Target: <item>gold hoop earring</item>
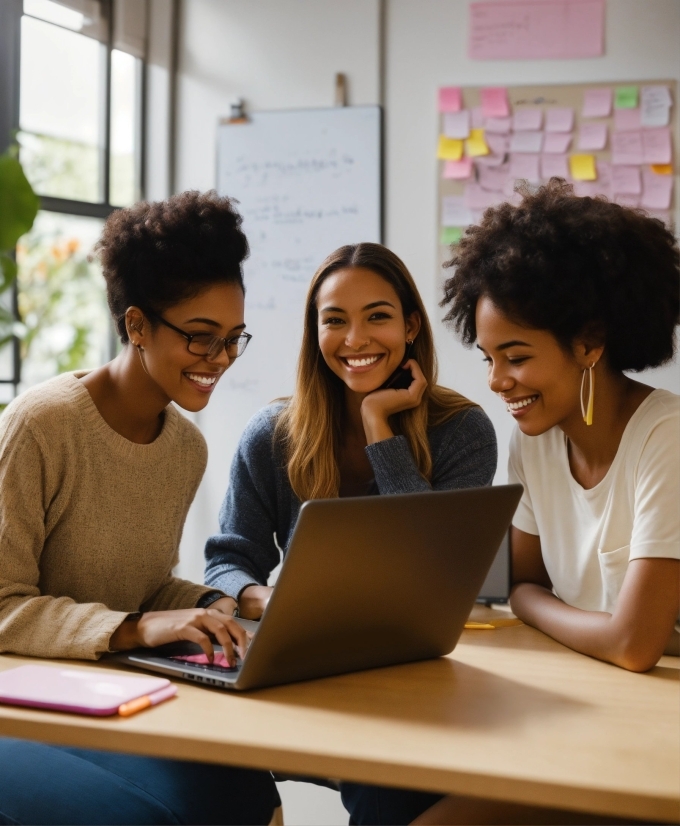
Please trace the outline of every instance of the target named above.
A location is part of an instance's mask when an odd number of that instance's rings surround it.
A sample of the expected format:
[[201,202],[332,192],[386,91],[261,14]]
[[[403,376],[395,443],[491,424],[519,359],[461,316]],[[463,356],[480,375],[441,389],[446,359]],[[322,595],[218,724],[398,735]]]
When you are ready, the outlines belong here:
[[[581,408],[583,419],[587,426],[591,426],[593,422],[594,394],[594,377],[593,370],[594,364],[591,364],[589,367],[583,370],[580,396]],[[583,397],[585,384],[586,372],[588,373],[589,383],[589,387],[587,405],[584,405]]]

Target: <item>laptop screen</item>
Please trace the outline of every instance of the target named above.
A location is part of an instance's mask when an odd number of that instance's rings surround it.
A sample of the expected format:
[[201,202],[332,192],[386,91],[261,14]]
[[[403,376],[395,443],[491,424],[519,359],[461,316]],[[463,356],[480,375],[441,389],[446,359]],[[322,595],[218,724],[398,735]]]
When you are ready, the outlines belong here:
[[506,603],[509,597],[511,573],[508,534],[506,533],[478,597],[476,602],[489,603]]

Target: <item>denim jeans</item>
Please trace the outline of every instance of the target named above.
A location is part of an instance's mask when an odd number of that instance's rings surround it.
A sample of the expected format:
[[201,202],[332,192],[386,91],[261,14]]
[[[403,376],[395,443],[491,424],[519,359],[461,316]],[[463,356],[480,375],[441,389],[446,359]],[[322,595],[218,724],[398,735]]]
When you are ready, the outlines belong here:
[[402,789],[366,785],[346,782],[341,782],[340,787],[342,801],[350,816],[350,826],[405,826],[431,806],[442,799],[443,795],[439,794]]
[[123,754],[60,747],[0,737],[0,824],[62,824],[106,826],[115,824],[269,824],[274,808],[281,803],[270,773],[210,764],[143,757]]

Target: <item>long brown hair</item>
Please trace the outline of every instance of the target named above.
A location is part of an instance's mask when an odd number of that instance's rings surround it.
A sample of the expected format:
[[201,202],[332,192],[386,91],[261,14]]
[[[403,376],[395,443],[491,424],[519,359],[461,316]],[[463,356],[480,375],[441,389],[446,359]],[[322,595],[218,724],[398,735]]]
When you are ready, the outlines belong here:
[[427,479],[431,477],[432,465],[427,429],[449,419],[459,412],[476,405],[454,391],[437,385],[437,364],[432,332],[423,303],[413,279],[403,262],[386,247],[371,242],[344,246],[329,255],[314,275],[307,295],[302,343],[298,361],[295,391],[278,417],[274,438],[284,446],[289,479],[294,492],[300,500],[338,497],[340,485],[338,457],[345,414],[344,384],[325,363],[319,347],[317,297],[322,284],[333,272],[348,268],[365,268],[381,276],[393,287],[399,298],[405,318],[416,312],[421,315],[421,327],[413,345],[412,356],[418,363],[428,384],[419,407],[402,411],[389,419],[394,432],[405,436],[420,473]]

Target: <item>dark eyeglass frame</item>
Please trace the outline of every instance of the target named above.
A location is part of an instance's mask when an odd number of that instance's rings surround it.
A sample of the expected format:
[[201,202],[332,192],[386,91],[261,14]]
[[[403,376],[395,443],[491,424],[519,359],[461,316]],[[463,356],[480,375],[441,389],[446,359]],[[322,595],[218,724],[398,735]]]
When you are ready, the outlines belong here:
[[[146,315],[157,320],[165,326],[179,334],[187,340],[187,350],[194,355],[198,355],[206,357],[213,360],[219,356],[224,349],[232,361],[244,354],[248,344],[252,338],[251,334],[243,332],[236,336],[228,338],[225,338],[208,333],[189,334],[167,321],[160,315],[156,313],[147,311]],[[221,341],[221,346],[214,354],[210,354],[214,345],[209,346],[207,353],[198,353],[192,350],[191,346],[193,339],[199,336],[211,336],[214,342]],[[229,355],[228,348],[230,344],[236,345],[237,349],[241,346],[239,342],[244,342],[240,351],[233,357]]]

